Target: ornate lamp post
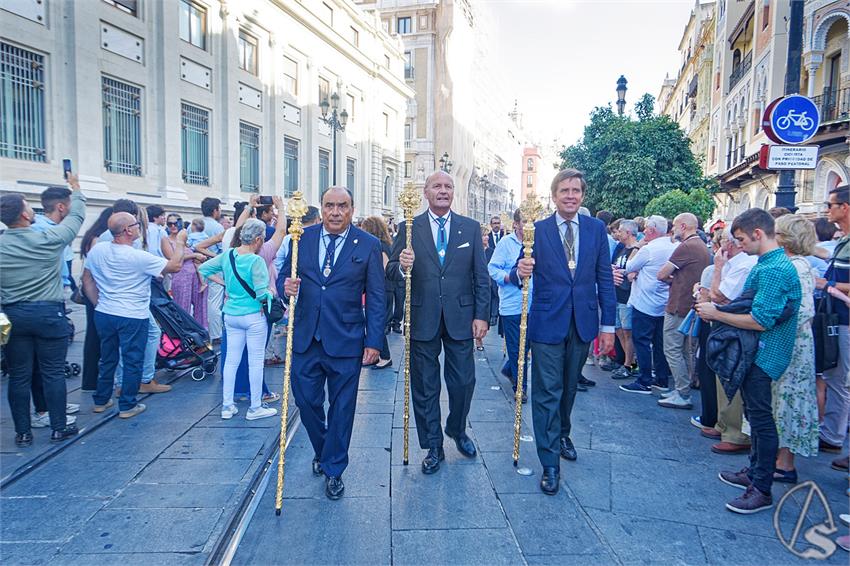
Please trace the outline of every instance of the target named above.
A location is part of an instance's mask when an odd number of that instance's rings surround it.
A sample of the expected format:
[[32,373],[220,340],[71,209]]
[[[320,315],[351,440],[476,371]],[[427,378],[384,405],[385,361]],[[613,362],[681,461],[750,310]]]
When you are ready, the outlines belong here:
[[440,170],[450,174],[452,169],[453,163],[449,158],[449,154],[445,151],[443,155],[439,161],[440,166]]
[[625,103],[625,97],[627,89],[627,79],[622,75],[617,81],[617,101],[618,113],[621,117],[623,115]]
[[[322,114],[322,121],[329,125],[332,131],[333,158],[332,179],[332,183],[335,187],[337,183],[337,158],[336,151],[337,131],[344,131],[347,123],[348,115],[347,111],[343,108],[339,113],[339,97],[337,93],[333,93],[330,98],[330,103],[327,97],[321,101],[320,106]],[[328,115],[330,109],[332,112]]]

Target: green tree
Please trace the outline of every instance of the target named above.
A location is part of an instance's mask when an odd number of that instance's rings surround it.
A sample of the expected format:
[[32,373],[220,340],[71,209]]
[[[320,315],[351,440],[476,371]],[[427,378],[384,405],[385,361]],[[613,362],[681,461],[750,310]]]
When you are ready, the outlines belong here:
[[714,183],[703,176],[698,162],[690,150],[690,141],[678,125],[667,117],[654,115],[654,98],[646,93],[635,106],[637,120],[616,115],[610,106],[594,108],[581,140],[574,145],[564,148],[560,155],[562,161],[561,166],[579,169],[585,172],[588,186],[584,204],[593,211],[605,209],[620,217],[633,217],[641,214],[652,199],[677,188],[688,194],[699,187],[712,192]]
[[655,215],[660,215],[670,219],[684,212],[690,212],[694,214],[705,222],[709,219],[715,208],[715,201],[711,194],[703,188],[697,188],[688,193],[676,188],[652,199],[646,206],[644,212],[644,216]]

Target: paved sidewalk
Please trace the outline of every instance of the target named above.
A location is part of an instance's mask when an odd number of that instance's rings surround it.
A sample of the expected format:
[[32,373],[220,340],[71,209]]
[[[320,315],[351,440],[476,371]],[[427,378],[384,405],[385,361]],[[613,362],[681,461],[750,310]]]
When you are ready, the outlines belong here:
[[[310,475],[311,447],[302,427],[298,430],[288,450],[283,516],[274,516],[274,476],[233,561],[238,564],[670,564],[790,564],[800,562],[777,542],[771,512],[745,517],[725,511],[724,503],[739,492],[717,481],[717,470],[742,468],[746,457],[712,455],[709,445],[687,421],[693,413],[659,408],[652,397],[624,394],[606,374],[586,365],[586,376],[599,380],[599,386],[579,395],[574,413],[574,439],[579,451],[578,462],[562,462],[562,490],[553,498],[539,492],[540,470],[532,442],[522,442],[521,464],[534,469],[533,477],[519,476],[512,465],[513,406],[508,382],[497,373],[503,360],[498,336],[488,336],[484,354],[476,352],[477,380],[469,431],[480,451],[475,460],[462,457],[449,439],[445,445],[447,460],[436,475],[424,476],[419,469],[423,455],[411,428],[410,466],[402,466],[402,410],[401,337],[392,334],[393,370],[363,370],[345,496],[335,503],[325,499],[323,481]],[[178,379],[171,393],[149,397],[147,411],[135,419],[109,421],[0,493],[0,561],[5,564],[203,564],[215,546],[276,433],[279,419],[244,421],[245,403],[234,420],[220,420],[220,377],[194,383],[188,376]],[[814,479],[824,491],[835,514],[847,511],[847,477],[828,468],[832,454],[797,462],[802,479]],[[24,461],[11,442],[10,425],[4,422],[0,435],[4,475],[7,460]],[[792,531],[803,495],[781,516],[784,533]],[[271,389],[281,391],[282,369],[270,368],[265,373]],[[81,418],[93,419],[90,395],[82,396]],[[531,435],[531,404],[525,406],[523,434]],[[848,556],[840,549],[826,562],[846,564]],[[48,443],[37,430],[34,450]],[[822,513],[814,505],[809,515],[819,522]],[[778,485],[774,492],[777,501],[787,488]],[[841,526],[831,539],[847,531]]]
[[[719,482],[717,471],[745,466],[746,457],[711,454],[709,444],[688,421],[691,412],[661,409],[653,398],[619,392],[618,383],[594,367],[585,366],[586,375],[599,381],[598,386],[578,396],[574,416],[574,438],[579,454],[578,462],[562,462],[562,490],[553,498],[539,492],[540,471],[533,442],[522,442],[520,464],[534,469],[533,477],[518,476],[512,464],[513,406],[508,382],[497,373],[503,361],[499,337],[490,335],[485,354],[476,353],[477,382],[470,418],[470,433],[480,452],[474,460],[462,457],[448,438],[445,447],[447,461],[435,475],[425,477],[419,469],[423,453],[411,428],[410,466],[402,466],[402,428],[403,374],[368,372],[362,378],[349,467],[344,476],[347,491],[340,502],[325,499],[323,481],[310,475],[311,447],[304,431],[299,430],[287,452],[287,479],[282,517],[275,517],[273,481],[265,494],[233,562],[237,564],[707,564],[791,564],[801,562],[777,542],[771,511],[747,517],[728,512],[723,505],[740,492]],[[829,469],[830,454],[798,462],[801,479],[815,479],[828,495],[835,516],[847,510],[847,477]],[[793,528],[802,496],[782,514],[787,537]],[[531,404],[525,406],[523,433],[530,435]],[[839,548],[827,563],[847,563],[847,554]],[[393,360],[401,361],[400,339],[393,344]],[[777,500],[787,489],[779,484],[774,491]],[[823,513],[813,507],[810,515],[818,520]],[[447,409],[443,392],[443,420]],[[831,539],[847,531],[842,527]]]

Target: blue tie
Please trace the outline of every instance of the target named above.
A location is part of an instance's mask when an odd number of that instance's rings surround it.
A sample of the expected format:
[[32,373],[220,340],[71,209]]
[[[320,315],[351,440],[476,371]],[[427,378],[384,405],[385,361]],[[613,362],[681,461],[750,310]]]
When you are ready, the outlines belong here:
[[444,264],[446,252],[447,245],[447,241],[445,228],[446,218],[440,217],[436,219],[439,225],[438,237],[437,242],[437,251],[439,259],[441,266]]

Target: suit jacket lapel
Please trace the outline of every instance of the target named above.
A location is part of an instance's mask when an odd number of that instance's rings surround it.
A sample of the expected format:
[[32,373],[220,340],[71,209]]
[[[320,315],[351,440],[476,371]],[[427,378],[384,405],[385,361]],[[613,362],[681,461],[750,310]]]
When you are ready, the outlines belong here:
[[463,228],[458,216],[453,213],[451,214],[450,229],[448,236],[446,255],[444,263],[441,267],[441,271],[444,271],[454,257],[457,247],[463,239]]
[[546,233],[555,252],[554,256],[558,258],[558,264],[566,273],[568,278],[572,278],[567,265],[566,255],[564,251],[564,247],[557,221],[557,213],[554,213],[546,222],[544,232]]
[[595,255],[593,251],[595,247],[594,235],[591,229],[591,222],[585,221],[578,214],[579,230],[579,253],[576,272],[576,278],[578,279],[579,271],[582,271],[589,266],[595,264]]
[[299,275],[308,274],[316,278],[314,279],[320,282],[322,278],[321,271],[318,266],[319,249],[321,242],[321,228],[315,231],[316,235],[311,239],[301,240],[305,245],[306,256],[303,261],[299,261]]
[[440,264],[430,227],[430,219],[427,211],[423,214],[414,218],[413,225],[413,240],[420,238],[420,246],[426,250],[426,255],[432,259],[439,270]]

